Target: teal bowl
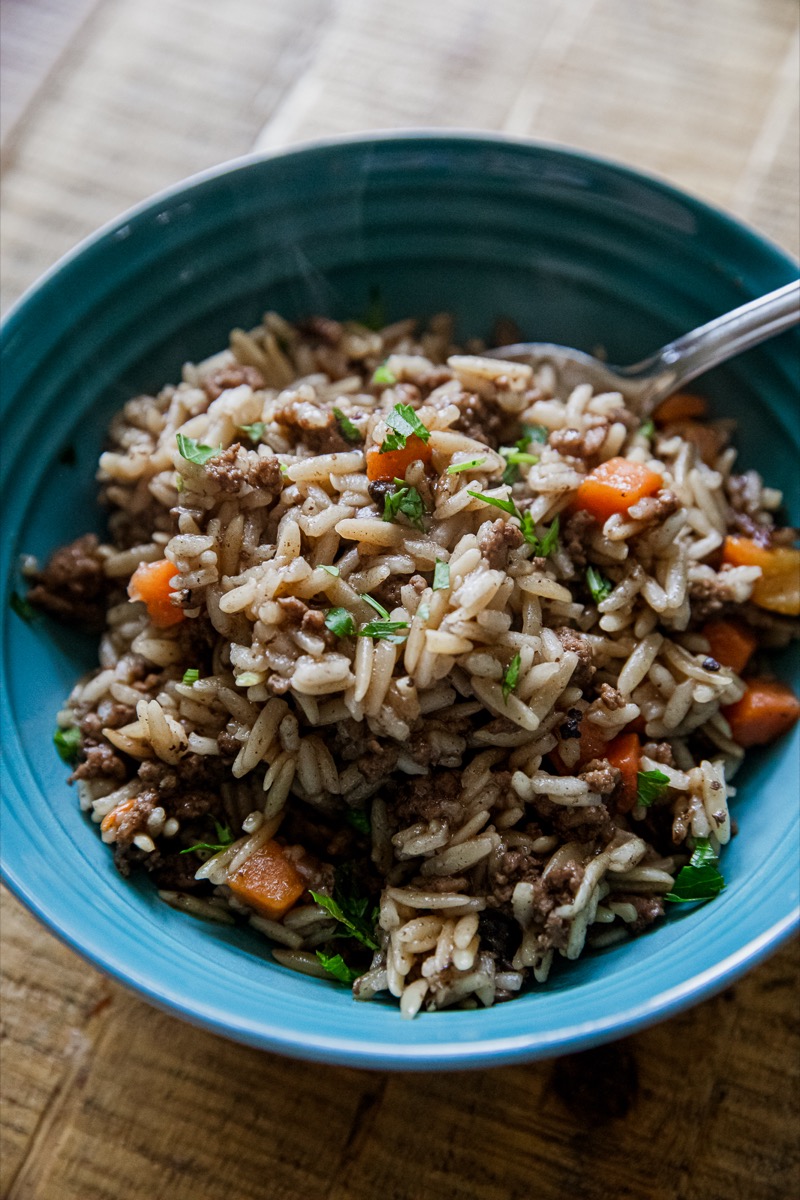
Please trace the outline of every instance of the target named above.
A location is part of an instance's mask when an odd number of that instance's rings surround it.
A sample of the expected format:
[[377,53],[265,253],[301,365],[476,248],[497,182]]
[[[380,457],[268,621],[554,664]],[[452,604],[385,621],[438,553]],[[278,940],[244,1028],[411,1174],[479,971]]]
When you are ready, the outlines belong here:
[[[178,378],[182,363],[223,347],[230,327],[254,325],[268,307],[292,317],[319,311],[339,317],[363,313],[379,288],[388,319],[452,310],[462,337],[485,333],[498,313],[513,315],[527,338],[605,350],[612,362],[634,361],[679,333],[797,276],[797,265],[757,234],[681,192],[623,167],[567,151],[499,138],[432,133],[360,137],[232,163],[178,186],[111,223],[51,270],[9,314],[3,332],[3,488],[7,507],[1,578],[8,597],[19,585],[18,560],[22,552],[41,556],[92,527],[103,528],[92,477],[108,420],[126,397]],[[273,1051],[355,1066],[432,1069],[484,1066],[574,1051],[636,1030],[724,987],[775,948],[798,922],[798,734],[747,760],[733,806],[740,833],[724,853],[725,890],[711,905],[671,916],[649,935],[564,966],[546,985],[490,1010],[431,1013],[408,1023],[389,1002],[358,1003],[341,986],[291,973],[273,962],[267,944],[246,931],[208,926],[162,905],[148,880],[125,882],[78,805],[51,743],[55,714],[78,674],[94,663],[95,646],[42,619],[27,624],[5,603],[2,618],[4,761],[3,865],[8,885],[46,925],[97,966],[161,1008],[219,1033]],[[796,480],[799,337],[794,331],[742,356],[702,381],[717,414],[736,418],[741,459],[791,496]],[[787,655],[776,666],[784,677],[797,676],[797,660]]]

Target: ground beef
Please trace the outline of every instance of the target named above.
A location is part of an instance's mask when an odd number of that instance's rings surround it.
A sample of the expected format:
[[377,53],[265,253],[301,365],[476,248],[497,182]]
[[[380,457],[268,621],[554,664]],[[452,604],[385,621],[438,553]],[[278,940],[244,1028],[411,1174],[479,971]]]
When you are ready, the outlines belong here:
[[233,735],[226,730],[222,730],[219,734],[217,739],[221,757],[228,760],[233,760],[236,756],[241,748],[242,743]]
[[[503,415],[486,400],[474,393],[465,393],[454,398],[453,402],[461,414],[451,428],[463,433],[474,440],[494,447],[499,443],[504,421]],[[446,375],[449,379],[449,370]]]
[[277,674],[272,674],[266,679],[265,684],[266,689],[273,695],[281,696],[286,694],[291,687],[291,680]]
[[253,366],[233,364],[213,370],[202,382],[202,386],[210,401],[214,401],[225,391],[246,384],[254,390],[264,389],[265,382],[260,372]]
[[217,485],[220,491],[231,494],[239,494],[245,487],[279,493],[283,485],[283,476],[278,458],[274,455],[264,456],[252,451],[248,452],[238,443],[234,443],[221,453],[208,460],[205,468],[208,479]]
[[585,510],[579,509],[568,518],[563,527],[562,544],[573,565],[578,568],[586,567],[588,559],[588,547],[594,533],[598,527],[592,516]]
[[289,437],[302,442],[312,454],[319,455],[351,450],[352,446],[343,436],[333,412],[324,410],[305,401],[294,401],[287,404],[274,414],[274,419],[289,430]]
[[78,624],[92,631],[103,629],[109,593],[112,585],[105,575],[98,539],[95,534],[87,534],[54,552],[43,569],[33,574],[26,598],[30,604],[65,622]]
[[115,824],[116,838],[116,844],[123,847],[131,843],[137,835],[147,833],[147,821],[154,808],[159,804],[159,798],[154,790],[146,788],[135,798],[131,808],[124,812]]
[[638,915],[635,921],[625,925],[626,930],[632,934],[639,934],[665,914],[664,900],[660,896],[615,893],[612,897],[614,901],[632,904],[636,909]]
[[606,758],[592,759],[578,777],[586,782],[591,790],[605,796],[612,795],[621,779],[621,772],[610,764]]
[[524,540],[520,527],[502,519],[498,519],[492,523],[488,530],[481,534],[478,540],[478,544],[490,568],[503,570],[507,567],[509,551],[520,546]]
[[156,886],[160,889],[184,892],[201,889],[206,890],[210,887],[206,881],[198,881],[194,877],[200,862],[194,855],[177,852],[163,855],[158,849],[143,859],[143,864],[151,875]]
[[302,844],[285,846],[284,855],[294,866],[306,885],[306,889],[332,895],[335,885],[335,873],[332,864],[322,861],[306,849]]
[[372,595],[385,607],[390,610],[400,605],[402,601],[401,590],[407,580],[402,577],[390,577],[385,580],[372,591]]
[[691,602],[691,616],[693,625],[702,624],[712,616],[720,614],[730,605],[734,603],[733,594],[723,572],[689,580],[688,589]]
[[605,804],[583,807],[570,807],[553,803],[543,796],[537,796],[532,805],[538,814],[549,826],[553,833],[565,841],[574,841],[590,843],[603,848],[614,836],[616,828]]
[[163,808],[168,818],[175,817],[183,824],[197,819],[210,813],[216,817],[224,817],[219,786],[227,775],[228,765],[220,758],[189,753],[177,764],[172,766],[155,759],[142,762],[138,771],[139,778],[146,784],[146,791],[154,797],[157,805]]
[[601,449],[608,433],[609,423],[605,418],[596,417],[588,428],[582,430],[572,429],[559,429],[550,433],[548,439],[550,446],[563,455],[583,460],[588,462],[596,457]]
[[635,520],[645,520],[653,524],[662,522],[680,508],[680,502],[677,496],[669,490],[661,489],[654,497],[646,497],[639,501],[628,510],[628,515]]
[[81,780],[112,779],[122,782],[128,776],[128,770],[124,760],[112,747],[108,742],[104,741],[96,745],[84,747],[82,751],[83,759],[77,766],[70,777],[70,782]]
[[337,346],[343,337],[344,329],[339,322],[331,318],[323,316],[312,316],[297,325],[299,329],[329,346]]
[[429,775],[411,777],[398,784],[398,796],[393,805],[393,813],[397,825],[402,828],[418,821],[427,822],[436,819],[447,822],[451,827],[460,823],[462,816],[462,807],[459,799],[460,789],[460,778],[453,771],[438,771]]
[[494,908],[480,912],[478,930],[480,941],[480,949],[495,955],[499,969],[510,969],[512,960],[520,943],[521,937],[519,926],[507,912]]
[[79,723],[84,746],[102,741],[104,728],[119,728],[132,722],[135,718],[135,709],[131,706],[114,701],[103,701],[101,707],[102,711],[92,710],[83,717]]
[[621,692],[606,683],[601,683],[599,690],[599,696],[605,708],[609,711],[616,711],[624,707],[627,702]]
[[565,650],[575,652],[579,658],[579,662],[570,681],[571,685],[584,689],[591,683],[596,671],[593,661],[593,654],[591,645],[587,638],[578,632],[568,627],[558,627],[554,631]]
[[646,756],[656,761],[674,768],[676,764],[674,758],[673,749],[670,742],[646,742],[642,748],[642,753]]
[[284,613],[289,625],[311,635],[321,637],[329,644],[333,644],[334,636],[327,629],[325,625],[325,612],[320,609],[314,609],[298,598],[294,597],[279,598],[277,602]]
[[384,512],[386,497],[393,494],[397,490],[397,486],[394,482],[387,480],[375,480],[368,483],[367,490],[371,498],[375,502],[380,514]]

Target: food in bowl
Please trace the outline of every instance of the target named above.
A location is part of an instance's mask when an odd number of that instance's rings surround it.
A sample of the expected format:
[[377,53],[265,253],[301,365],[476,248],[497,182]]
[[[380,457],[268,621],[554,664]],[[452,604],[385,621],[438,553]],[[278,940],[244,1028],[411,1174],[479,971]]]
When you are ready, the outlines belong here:
[[351,985],[360,1000],[389,992],[404,1013],[510,1000],[527,982],[545,982],[553,963],[640,933],[664,916],[666,905],[710,901],[724,886],[718,855],[733,833],[729,783],[747,748],[771,741],[797,721],[800,705],[760,657],[793,636],[800,603],[796,531],[775,524],[782,497],[751,472],[736,474],[728,424],[708,421],[698,396],[675,395],[645,422],[614,393],[599,395],[586,384],[562,398],[552,372],[482,356],[483,345],[454,346],[450,318],[401,322],[376,330],[319,316],[292,325],[271,312],[257,329],[233,331],[228,349],[184,370],[181,384],[130,400],[112,424],[98,476],[110,517],[107,543],[87,535],[29,571],[31,604],[102,630],[99,670],[76,686],[59,718],[56,744],[73,765],[79,796],[123,873],[144,868],[168,904],[218,922],[245,920],[271,940],[282,965]]

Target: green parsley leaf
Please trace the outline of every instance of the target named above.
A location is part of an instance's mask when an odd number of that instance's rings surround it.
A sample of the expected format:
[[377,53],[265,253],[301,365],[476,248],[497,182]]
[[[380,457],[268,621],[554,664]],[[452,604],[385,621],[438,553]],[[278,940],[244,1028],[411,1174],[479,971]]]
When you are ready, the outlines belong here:
[[557,514],[550,527],[541,539],[536,535],[534,522],[529,511],[524,513],[520,515],[521,529],[526,542],[532,546],[537,557],[548,557],[557,546],[560,520]]
[[352,808],[347,808],[345,815],[345,819],[348,825],[349,825],[360,833],[367,834],[371,832],[371,825],[369,817],[366,812],[360,809]]
[[510,499],[503,499],[468,490],[468,495],[500,509],[505,512],[520,519],[521,515],[514,501]]
[[673,891],[664,896],[666,900],[675,903],[704,902],[716,897],[725,887],[724,879],[717,867],[717,856],[708,838],[697,838],[694,851],[689,864],[683,867],[676,878]]
[[288,464],[283,462],[279,462],[279,467],[282,474],[287,475],[289,468]]
[[408,404],[396,404],[393,409],[385,418],[385,422],[391,431],[387,436],[380,448],[381,452],[405,448],[408,436],[417,435],[424,443],[430,439],[430,432],[417,416],[416,411]]
[[645,807],[649,807],[664,794],[669,784],[669,776],[658,770],[644,772],[640,771],[637,774],[637,803]]
[[[543,444],[547,442],[549,434],[549,430],[543,425],[526,425],[523,425],[523,437],[516,443],[519,449],[524,450],[529,444],[534,443]],[[519,444],[522,442],[526,443],[523,445]]]
[[309,890],[313,900],[322,907],[349,932],[346,936],[351,936],[369,948],[376,950],[378,946],[374,939],[373,931],[365,919],[365,913],[368,899],[347,897],[337,889],[338,900],[314,891]]
[[320,564],[320,568],[332,576],[337,577],[340,575],[340,570],[337,566],[322,564]]
[[398,634],[398,630],[408,630],[408,623],[403,621],[372,620],[363,626],[358,632],[358,637],[370,637],[376,640],[386,640],[393,644],[400,644],[407,638],[407,633]]
[[57,727],[53,739],[58,753],[62,760],[70,765],[76,765],[82,744],[81,730],[76,725],[62,729]]
[[450,584],[450,568],[448,563],[437,559],[434,570],[433,583],[432,587],[434,591],[447,589]]
[[533,465],[539,462],[539,456],[520,450],[514,450],[506,453],[501,451],[506,459],[507,463],[514,465],[520,464],[527,465]]
[[191,668],[186,670],[181,681],[185,685],[191,685],[198,681],[200,676],[199,669]]
[[363,438],[361,433],[354,423],[338,408],[334,408],[332,411],[344,439],[351,444],[357,444],[362,442]]
[[590,565],[586,571],[586,582],[592,596],[596,604],[599,604],[609,596],[613,589],[613,584],[596,568]]
[[391,386],[397,382],[397,378],[384,362],[377,368],[373,374],[371,382],[376,385]]
[[330,956],[317,949],[316,955],[326,972],[341,983],[351,985],[363,972],[356,971],[348,966],[340,954]]
[[404,515],[412,526],[424,532],[423,518],[426,512],[421,496],[415,486],[403,485],[391,493],[386,493],[384,500],[384,510],[382,516],[383,521],[392,521],[400,514]]
[[35,616],[35,610],[28,600],[20,595],[15,589],[10,593],[9,604],[13,612],[22,620],[26,623],[31,623]]
[[504,675],[502,682],[502,691],[504,700],[507,702],[508,697],[518,683],[521,663],[521,656],[518,651],[511,661]]
[[326,627],[338,637],[353,636],[356,632],[355,623],[352,616],[347,609],[340,607],[336,607],[329,610],[326,615],[324,621]]
[[648,419],[640,426],[638,431],[639,435],[647,439],[652,439],[655,435],[655,425],[653,419]]
[[377,331],[383,328],[386,324],[385,306],[380,287],[376,285],[370,288],[368,308],[361,320],[361,324],[370,329]]
[[423,624],[426,623],[430,615],[430,605],[426,602],[422,602],[416,610],[416,615]]
[[198,851],[208,851],[212,853],[217,853],[229,847],[234,841],[233,835],[230,829],[227,825],[223,826],[215,818],[214,823],[217,839],[217,843],[207,842],[199,842],[180,851],[180,854],[186,854]]
[[220,454],[223,450],[221,445],[215,448],[202,444],[195,439],[178,432],[176,438],[178,449],[182,457],[189,461],[198,465],[203,465],[210,459]]
[[463,462],[449,465],[446,470],[447,475],[454,475],[481,466],[486,460],[486,456],[476,458]]
[[503,483],[510,486],[518,481],[520,474],[519,466],[515,464],[507,464],[502,474],[501,479]]
[[390,615],[386,608],[370,595],[366,594],[361,594],[361,598],[373,608],[383,619],[388,620]]
[[237,428],[246,435],[254,444],[259,442],[263,436],[266,426],[264,422],[256,422],[251,424],[241,426]]

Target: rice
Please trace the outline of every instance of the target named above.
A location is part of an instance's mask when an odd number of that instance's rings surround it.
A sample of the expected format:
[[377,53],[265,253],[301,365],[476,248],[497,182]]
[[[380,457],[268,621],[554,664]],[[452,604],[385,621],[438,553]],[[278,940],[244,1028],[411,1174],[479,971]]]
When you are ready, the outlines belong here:
[[[412,320],[374,331],[317,317],[295,326],[271,312],[256,329],[232,331],[229,349],[184,369],[178,386],[132,400],[114,421],[97,476],[111,514],[107,544],[84,539],[61,552],[79,598],[89,560],[104,624],[99,671],[77,684],[58,720],[63,732],[78,729],[78,795],[123,869],[145,869],[169,905],[216,922],[243,921],[273,944],[281,967],[351,984],[359,1000],[389,992],[409,1019],[422,1010],[493,1004],[545,983],[554,963],[635,935],[664,916],[666,902],[700,866],[717,879],[717,855],[733,834],[728,781],[744,754],[725,715],[746,691],[740,675],[711,656],[705,621],[735,611],[764,645],[785,645],[791,624],[754,603],[761,567],[719,563],[720,546],[732,528],[786,545],[789,535],[773,524],[780,497],[752,472],[737,476],[723,427],[707,426],[719,443],[712,463],[703,462],[686,426],[646,431],[616,393],[594,394],[587,383],[561,396],[553,371],[454,350],[451,320],[440,314],[420,333]],[[578,488],[599,465],[619,456],[660,476],[658,490],[597,521],[575,502]],[[125,597],[132,575],[162,567],[172,578],[161,608]],[[614,764],[632,737],[638,749],[638,783]],[[32,602],[46,603],[48,574],[33,567]]]

